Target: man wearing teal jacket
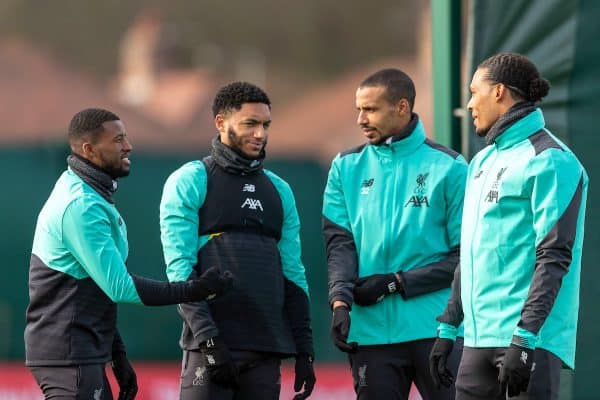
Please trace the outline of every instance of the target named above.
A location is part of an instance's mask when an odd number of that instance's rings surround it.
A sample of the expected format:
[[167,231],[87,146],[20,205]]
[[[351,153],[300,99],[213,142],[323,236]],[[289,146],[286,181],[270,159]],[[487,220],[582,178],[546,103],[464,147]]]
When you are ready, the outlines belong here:
[[132,148],[123,123],[115,113],[100,109],[87,109],[75,114],[71,121],[68,134],[72,154],[67,158],[68,168],[58,179],[37,220],[29,271],[29,303],[26,314],[27,321],[25,332],[26,364],[32,372],[46,399],[88,399],[111,400],[112,396],[105,372],[105,364],[112,360],[113,371],[120,388],[119,400],[133,399],[137,391],[136,376],[125,354],[125,347],[116,327],[117,302],[150,305],[162,305],[201,300],[220,293],[230,285],[231,277],[221,275],[214,269],[195,281],[171,283],[151,280],[128,273],[126,266],[128,251],[126,224],[114,205],[113,194],[117,188],[117,179],[129,175],[131,162],[129,158]]
[[180,344],[184,351],[183,356],[180,399],[185,400],[279,399],[281,358],[296,357],[294,390],[299,391],[295,399],[306,399],[311,393],[316,382],[312,364],[313,346],[310,319],[308,289],[304,266],[301,260],[300,223],[292,190],[285,181],[272,172],[263,168],[269,127],[271,123],[271,102],[263,90],[247,82],[234,82],[219,89],[213,102],[213,113],[218,136],[213,139],[210,156],[185,164],[171,175],[165,184],[160,209],[161,236],[169,279],[175,281],[195,276],[212,266],[221,266],[236,274],[236,287],[226,295],[213,300],[181,305],[177,308],[183,320]]
[[574,368],[574,363],[584,219],[588,180],[585,170],[572,152],[546,129],[542,112],[535,104],[548,94],[549,85],[531,61],[519,54],[505,53],[490,57],[478,66],[471,83],[471,98],[467,106],[472,114],[477,134],[485,137],[488,146],[476,155],[469,166],[463,218],[460,268],[447,309],[440,318],[439,337],[431,357],[433,374],[444,372],[444,355],[451,345],[457,326],[464,319],[464,351],[456,383],[457,399],[505,399],[506,394],[524,399],[558,399],[561,364]]
[[[407,399],[413,381],[424,399],[454,399],[453,388],[435,389],[428,371],[427,358],[436,335],[435,317],[443,310],[459,257],[460,227],[466,167],[466,162],[459,154],[426,138],[423,126],[417,115],[412,112],[415,96],[413,81],[403,72],[396,69],[384,69],[363,80],[356,93],[357,121],[368,143],[342,153],[333,160],[324,194],[323,217],[329,276],[329,301],[333,310],[332,339],[340,350],[349,352],[356,393],[359,399]],[[459,345],[452,357],[456,369],[460,356]]]

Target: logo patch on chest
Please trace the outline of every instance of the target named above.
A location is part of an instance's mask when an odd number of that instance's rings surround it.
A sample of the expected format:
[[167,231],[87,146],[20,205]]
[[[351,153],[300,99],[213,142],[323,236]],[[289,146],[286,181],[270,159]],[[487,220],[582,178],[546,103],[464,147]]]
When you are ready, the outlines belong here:
[[502,176],[506,170],[508,168],[506,167],[502,167],[498,172],[496,178],[497,179],[493,182],[489,192],[487,194],[484,201],[490,203],[498,203],[499,197],[499,192],[498,190],[499,186]]
[[260,209],[260,211],[264,211],[260,200],[257,199],[247,198],[246,199],[241,206],[241,208],[245,208],[247,206],[249,209],[254,210]]
[[246,183],[247,184],[244,184],[242,191],[245,192],[255,192],[255,185]]
[[370,191],[370,190],[374,183],[374,178],[369,178],[371,179],[365,179],[361,184],[361,195],[367,195]]
[[405,208],[412,204],[412,207],[430,207],[429,201],[426,192],[427,194],[426,180],[429,174],[425,173],[426,174],[418,174],[416,181],[417,185],[413,192],[413,194],[406,203]]

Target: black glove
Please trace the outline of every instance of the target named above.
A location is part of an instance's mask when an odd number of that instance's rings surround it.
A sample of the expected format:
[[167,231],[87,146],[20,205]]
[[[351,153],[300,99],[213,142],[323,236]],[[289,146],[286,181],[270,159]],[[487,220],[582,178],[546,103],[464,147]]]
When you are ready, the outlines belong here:
[[522,392],[526,392],[529,382],[533,364],[534,350],[519,346],[513,343],[507,348],[500,371],[499,380],[503,394],[507,389],[509,397],[517,396]]
[[350,316],[348,307],[344,306],[339,306],[333,309],[333,313],[331,331],[331,336],[334,343],[342,352],[352,353],[356,352],[358,346],[356,342],[347,343],[350,326]]
[[203,273],[200,277],[186,281],[170,282],[159,281],[138,276],[130,273],[137,292],[144,305],[155,306],[166,305],[199,301],[212,298],[221,294],[233,286],[233,276],[228,270],[221,274],[218,268],[212,267]]
[[191,290],[195,296],[198,296],[197,300],[211,299],[222,294],[233,287],[233,275],[229,270],[222,273],[220,271],[217,267],[211,267],[204,272],[199,278],[188,281],[191,286]]
[[239,371],[237,366],[234,362],[226,345],[217,337],[209,339],[201,345],[200,349],[206,361],[206,366],[209,377],[212,382],[223,387],[236,388],[239,384]]
[[112,359],[112,367],[113,373],[119,385],[119,393],[118,400],[134,400],[138,391],[137,378],[134,370],[127,358],[125,353],[114,353]]
[[313,390],[316,380],[313,365],[313,358],[310,354],[302,353],[296,357],[295,368],[295,372],[294,391],[298,393],[304,386],[304,391],[295,395],[293,400],[303,400],[309,397]]
[[446,387],[450,387],[454,380],[454,378],[450,370],[446,367],[447,359],[453,349],[454,341],[444,338],[437,338],[433,346],[429,356],[429,365],[430,373],[436,389],[440,389],[442,385]]
[[385,296],[399,291],[401,287],[401,283],[394,272],[387,274],[377,274],[357,279],[355,283],[353,294],[355,303],[362,306],[369,306],[381,301]]

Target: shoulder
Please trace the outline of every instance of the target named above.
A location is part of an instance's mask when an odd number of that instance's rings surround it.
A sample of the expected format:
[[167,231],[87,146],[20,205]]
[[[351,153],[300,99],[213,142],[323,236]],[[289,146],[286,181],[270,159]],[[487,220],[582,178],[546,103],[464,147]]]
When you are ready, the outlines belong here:
[[203,162],[199,160],[188,162],[183,165],[170,174],[165,184],[167,187],[193,184],[197,184],[200,182],[205,182],[207,177],[206,168]]
[[273,172],[267,169],[263,169],[264,172],[268,179],[270,180],[280,193],[291,193],[292,192],[291,187],[285,180]]
[[426,138],[424,143],[425,145],[436,152],[438,152],[447,156],[451,158],[452,159],[456,159],[462,156],[457,152],[428,138]]

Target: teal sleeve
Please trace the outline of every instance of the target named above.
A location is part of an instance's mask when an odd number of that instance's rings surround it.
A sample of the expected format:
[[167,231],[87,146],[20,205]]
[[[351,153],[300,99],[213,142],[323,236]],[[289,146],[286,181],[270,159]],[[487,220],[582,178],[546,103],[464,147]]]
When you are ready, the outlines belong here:
[[[562,285],[563,278],[568,272],[573,260],[573,247],[576,236],[583,228],[583,218],[587,180],[582,167],[572,154],[562,149],[551,148],[546,150],[531,160],[527,168],[527,189],[531,195],[531,210],[535,235],[535,261],[533,277],[530,284],[528,295],[523,306],[518,327],[537,335],[551,311]],[[527,343],[535,341],[527,339]]]
[[349,232],[352,232],[349,216],[347,210],[346,201],[342,187],[339,167],[340,159],[338,155],[333,161],[329,173],[323,199],[323,216],[333,223]]
[[460,235],[466,180],[467,164],[463,157],[459,155],[454,161],[451,170],[448,174],[445,184],[445,194],[447,206],[447,233],[450,247],[455,247],[460,245]]
[[118,302],[142,304],[132,279],[127,270],[123,259],[112,236],[108,206],[97,202],[90,203],[83,198],[79,198],[70,203],[63,214],[62,225],[62,235],[65,246],[91,278],[113,302]]
[[207,238],[199,238],[199,210],[205,199],[207,178],[206,171],[203,163],[199,161],[186,164],[169,176],[164,186],[160,207],[160,218],[161,240],[163,248],[165,262],[167,266],[166,272],[170,282],[187,280],[197,262],[197,253],[203,239],[206,242]]
[[307,295],[309,294],[308,286],[305,273],[305,268],[301,259],[300,222],[294,196],[291,187],[284,181],[268,170],[265,172],[276,188],[281,198],[283,209],[283,222],[281,238],[278,243],[278,247],[281,259],[284,276],[291,281],[304,290]]
[[438,337],[440,338],[449,339],[453,341],[455,341],[457,336],[458,330],[458,328],[452,325],[445,323],[442,322],[438,327]]

